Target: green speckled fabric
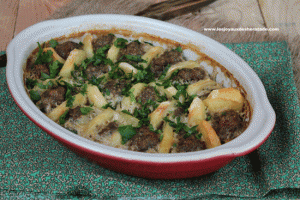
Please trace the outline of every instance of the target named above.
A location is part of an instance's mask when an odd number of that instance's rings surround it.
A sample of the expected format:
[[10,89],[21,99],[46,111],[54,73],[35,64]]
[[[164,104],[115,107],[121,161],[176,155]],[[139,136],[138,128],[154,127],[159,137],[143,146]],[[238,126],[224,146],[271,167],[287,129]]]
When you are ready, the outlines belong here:
[[151,180],[129,176],[108,170],[86,160],[70,151],[40,129],[23,114],[14,102],[8,90],[5,75],[5,68],[0,68],[0,162],[0,196],[9,198],[19,199],[62,199],[66,198],[85,199],[195,199],[201,197],[205,199],[227,199],[231,197],[235,199],[261,198],[268,199],[295,199],[300,196],[300,144],[299,130],[300,126],[298,98],[296,94],[296,88],[294,84],[290,54],[286,42],[263,42],[257,43],[224,44],[230,49],[237,53],[251,66],[261,79],[266,89],[270,101],[277,115],[277,120],[274,130],[268,140],[256,151],[248,155],[237,158],[223,168],[216,172],[201,177],[179,180]]

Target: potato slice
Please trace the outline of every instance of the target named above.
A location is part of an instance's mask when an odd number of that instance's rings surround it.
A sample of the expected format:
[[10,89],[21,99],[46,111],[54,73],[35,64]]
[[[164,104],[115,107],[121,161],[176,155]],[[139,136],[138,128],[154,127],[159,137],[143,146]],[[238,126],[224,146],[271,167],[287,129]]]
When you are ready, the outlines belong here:
[[170,123],[166,123],[163,128],[163,138],[159,145],[159,153],[169,153],[171,147],[174,142],[174,135],[173,128],[168,124]]
[[[156,83],[155,82],[151,82],[150,84],[149,82],[149,86],[155,87],[159,92],[162,95],[166,94],[166,95],[169,100],[173,99],[173,96],[176,95],[177,91],[177,89],[173,86],[167,87],[169,88],[164,88],[164,86],[160,86],[156,85]],[[179,98],[179,100],[182,104],[184,100],[184,96],[182,94]]]
[[153,47],[142,56],[141,58],[147,62],[145,63],[138,63],[141,65],[145,68],[147,68],[151,62],[153,58],[158,57],[165,51],[162,47],[158,46],[154,46],[156,47]]
[[114,120],[116,120],[119,124],[126,125],[132,125],[133,127],[137,127],[139,122],[139,119],[132,116],[128,114],[122,112],[116,111],[116,115],[114,116]]
[[121,134],[117,131],[114,131],[112,134],[110,141],[110,145],[114,147],[118,147],[117,148],[122,145],[121,142],[122,142],[122,138]]
[[208,110],[214,113],[218,112],[222,112],[226,110],[232,109],[233,110],[240,111],[243,107],[244,102],[244,98],[239,90],[232,88],[224,88],[217,90],[213,90],[207,98],[203,101],[204,103],[208,108]]
[[220,139],[213,128],[212,127],[209,122],[205,121],[206,120],[201,120],[197,128],[197,129],[202,135],[202,137],[204,141],[206,144],[207,148],[213,148],[221,145]]
[[176,108],[176,101],[167,101],[160,103],[160,105],[150,114],[149,115],[150,119],[150,123],[153,127],[155,131],[158,127],[159,127],[162,122],[164,117],[171,111],[174,111]]
[[133,98],[134,96],[134,101],[132,101],[131,97],[124,97],[122,101],[121,102],[121,110],[126,110],[130,112],[131,113],[133,113],[134,109],[139,105],[137,104],[139,103],[135,102],[135,99],[141,92],[146,86],[148,84],[142,83],[138,83],[131,87],[133,88],[129,89],[132,90]]
[[124,62],[120,62],[118,66],[127,74],[133,73],[133,75],[137,73],[138,71],[137,69],[128,63]]
[[93,85],[90,85],[90,83],[87,87],[87,95],[90,102],[94,104],[95,107],[101,108],[108,103],[107,102],[106,100],[100,91],[97,86]]
[[83,50],[86,52],[87,58],[92,58],[94,55],[93,47],[92,43],[93,37],[91,34],[86,34],[83,40]]
[[59,76],[66,77],[66,78],[70,78],[71,76],[71,71],[73,71],[75,67],[74,64],[78,65],[79,64],[84,60],[86,59],[86,52],[83,50],[73,49],[75,50],[71,51],[69,55],[60,72],[59,71]]
[[176,64],[171,66],[167,72],[165,78],[164,78],[165,80],[169,78],[170,78],[174,71],[179,70],[184,68],[188,68],[192,69],[190,68],[200,67],[200,64],[194,61],[190,60],[188,61],[186,61],[180,62]]
[[[58,121],[61,115],[69,109],[69,107],[67,107],[67,101],[64,101],[64,102],[51,111],[47,116],[51,119],[56,122]],[[75,99],[73,103],[73,107],[71,108],[75,108],[74,107],[86,104],[87,100],[86,96],[84,96],[80,93],[76,95],[75,94]]]
[[116,113],[115,111],[110,108],[108,108],[103,111],[103,112],[98,115],[88,123],[85,127],[85,131],[83,132],[83,136],[87,138],[92,138],[96,135],[99,128],[100,127],[104,128],[113,118]]
[[119,54],[120,48],[119,48],[114,45],[113,44],[109,50],[108,50],[107,54],[107,58],[111,60],[113,63],[117,62],[117,59]]
[[188,86],[187,89],[187,93],[191,96],[196,94],[199,95],[201,94],[201,91],[206,90],[210,90],[217,89],[221,88],[221,85],[220,85],[214,81],[210,79],[204,79],[206,80],[201,80]]
[[205,106],[202,100],[197,97],[195,97],[192,102],[188,110],[189,111],[188,118],[188,123],[190,127],[195,126],[199,124],[201,122],[199,121],[205,120],[206,117]]

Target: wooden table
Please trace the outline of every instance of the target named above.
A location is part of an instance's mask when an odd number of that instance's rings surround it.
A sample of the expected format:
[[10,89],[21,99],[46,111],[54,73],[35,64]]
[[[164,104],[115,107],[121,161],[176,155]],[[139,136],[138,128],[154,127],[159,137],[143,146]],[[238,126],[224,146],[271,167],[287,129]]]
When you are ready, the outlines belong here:
[[[292,37],[300,35],[300,0],[245,0],[241,2],[233,0],[218,0],[207,8],[202,10],[202,13],[212,16],[214,13],[222,14],[229,19],[239,21],[243,27],[274,28],[279,28],[281,32]],[[14,36],[24,29],[36,23],[44,20],[52,14],[57,9],[67,4],[70,0],[1,0],[0,3],[1,10],[0,17],[0,33],[1,37],[0,44],[0,51],[5,51],[8,44]],[[165,0],[152,0],[154,3]]]

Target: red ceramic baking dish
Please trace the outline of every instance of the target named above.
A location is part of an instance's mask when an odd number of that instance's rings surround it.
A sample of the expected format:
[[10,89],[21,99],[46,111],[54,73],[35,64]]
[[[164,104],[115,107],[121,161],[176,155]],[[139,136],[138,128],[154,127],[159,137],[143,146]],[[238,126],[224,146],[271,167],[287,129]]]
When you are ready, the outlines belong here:
[[[12,40],[7,49],[7,55],[8,59],[6,76],[10,92],[16,103],[25,114],[38,126],[50,135],[75,152],[102,166],[112,170],[130,175],[154,179],[172,179],[194,177],[199,176],[216,171],[227,164],[235,158],[249,153],[256,149],[265,142],[275,125],[275,113],[269,102],[263,85],[256,73],[237,55],[221,44],[201,34],[179,26],[160,21],[142,17],[123,15],[108,15],[92,15],[73,17],[64,19],[45,21],[34,25],[26,29],[20,33]],[[53,121],[40,111],[31,100],[25,91],[23,79],[23,69],[30,54],[37,46],[37,42],[41,43],[50,39],[72,34],[76,32],[99,29],[104,30],[114,29],[124,29],[138,33],[145,33],[178,42],[184,44],[191,44],[205,54],[223,66],[229,71],[245,90],[247,95],[246,97],[252,109],[252,116],[248,127],[241,135],[229,142],[214,148],[194,152],[182,153],[171,153],[167,154],[138,152],[120,149],[97,143],[79,136],[69,131]]]

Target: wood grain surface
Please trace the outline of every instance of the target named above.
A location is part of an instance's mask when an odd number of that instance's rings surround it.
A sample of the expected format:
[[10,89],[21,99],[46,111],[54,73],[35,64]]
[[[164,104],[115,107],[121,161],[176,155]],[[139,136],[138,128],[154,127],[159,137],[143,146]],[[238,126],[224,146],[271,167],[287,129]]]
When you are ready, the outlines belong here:
[[[228,0],[217,0],[216,2],[201,10],[201,14],[209,16],[221,16],[239,22],[244,27],[256,27],[260,28],[264,27],[269,28],[279,28],[281,32],[289,36],[294,37],[300,34],[300,0],[246,0],[242,1]],[[0,32],[1,38],[0,47],[0,51],[5,51],[8,44],[14,36],[24,29],[36,23],[47,19],[54,11],[70,2],[72,0],[1,0],[0,3],[1,8],[0,17]],[[155,4],[166,0],[152,0]]]

